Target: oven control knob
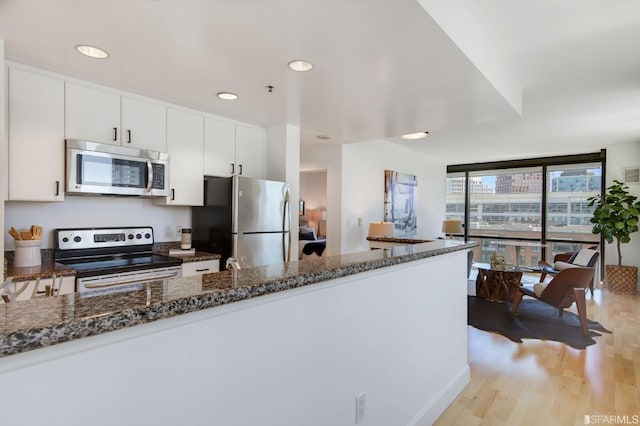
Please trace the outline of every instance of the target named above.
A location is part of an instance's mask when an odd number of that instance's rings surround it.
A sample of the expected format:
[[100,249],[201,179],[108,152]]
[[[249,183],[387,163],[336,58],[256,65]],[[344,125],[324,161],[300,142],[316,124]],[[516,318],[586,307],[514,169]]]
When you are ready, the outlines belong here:
[[128,234],[127,238],[130,240],[132,240],[134,237],[134,235],[132,234]]
[[64,237],[62,240],[63,243],[65,243],[69,242],[69,238],[68,237]]
[[141,239],[142,237],[143,236],[139,233],[137,234],[136,235],[136,239]]
[[79,236],[75,236],[74,238],[74,242],[78,243],[81,242],[82,238]]
[[145,233],[144,237],[146,238],[144,239],[150,239],[151,237],[150,233]]

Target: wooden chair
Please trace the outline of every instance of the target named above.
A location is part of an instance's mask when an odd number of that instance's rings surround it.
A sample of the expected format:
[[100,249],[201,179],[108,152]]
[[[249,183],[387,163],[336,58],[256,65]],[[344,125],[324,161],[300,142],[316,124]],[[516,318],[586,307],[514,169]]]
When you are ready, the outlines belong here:
[[[570,252],[555,254],[553,261],[553,265],[543,260],[539,261],[538,264],[541,274],[539,282],[543,283],[547,275],[555,276],[563,269],[578,267],[585,267],[596,268],[599,256],[599,252],[597,252],[597,246],[593,246],[586,249],[582,249],[576,252]],[[594,286],[593,279],[589,286],[592,295],[593,297]]]
[[543,283],[537,283],[532,286],[524,285],[518,288],[514,298],[510,318],[514,318],[523,296],[529,296],[548,304],[558,309],[559,316],[562,316],[564,309],[569,307],[575,302],[577,306],[578,314],[580,321],[583,335],[587,337],[586,312],[586,304],[585,295],[586,289],[593,282],[594,272],[594,268],[590,267],[575,267],[562,270],[547,284]]

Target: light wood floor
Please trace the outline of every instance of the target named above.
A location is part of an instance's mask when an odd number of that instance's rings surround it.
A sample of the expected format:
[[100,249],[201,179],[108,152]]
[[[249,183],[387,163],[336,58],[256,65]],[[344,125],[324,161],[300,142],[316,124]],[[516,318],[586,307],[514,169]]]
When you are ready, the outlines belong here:
[[[436,422],[437,425],[585,425],[585,415],[628,415],[631,422],[633,416],[640,416],[640,296],[614,294],[606,290],[595,290],[594,298],[587,294],[587,315],[589,319],[597,321],[613,333],[594,338],[597,343],[579,351],[561,343],[528,339],[519,345],[497,334],[481,331],[469,326],[469,361],[471,369],[471,382]],[[569,311],[575,312],[575,304]]]

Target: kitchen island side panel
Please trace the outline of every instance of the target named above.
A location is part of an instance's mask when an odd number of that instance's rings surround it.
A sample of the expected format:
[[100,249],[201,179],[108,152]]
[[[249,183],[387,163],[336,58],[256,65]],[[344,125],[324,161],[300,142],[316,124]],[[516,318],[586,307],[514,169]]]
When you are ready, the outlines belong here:
[[355,396],[366,393],[366,425],[431,424],[468,382],[466,288],[466,251],[458,251],[277,293],[10,356],[0,360],[0,405],[3,409],[3,423],[14,425],[136,425],[140,424],[239,425],[271,424],[286,425],[347,425],[355,423]]

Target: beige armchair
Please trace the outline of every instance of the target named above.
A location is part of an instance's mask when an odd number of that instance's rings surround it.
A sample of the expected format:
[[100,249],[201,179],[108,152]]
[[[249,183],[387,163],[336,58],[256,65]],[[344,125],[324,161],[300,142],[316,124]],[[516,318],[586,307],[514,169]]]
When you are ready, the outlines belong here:
[[[538,262],[538,266],[541,270],[540,283],[544,282],[547,275],[555,276],[562,270],[570,268],[585,267],[596,268],[599,255],[596,245],[586,249],[582,249],[576,252],[559,253],[554,256],[553,265],[543,260]],[[592,296],[594,287],[593,279],[589,286]]]

